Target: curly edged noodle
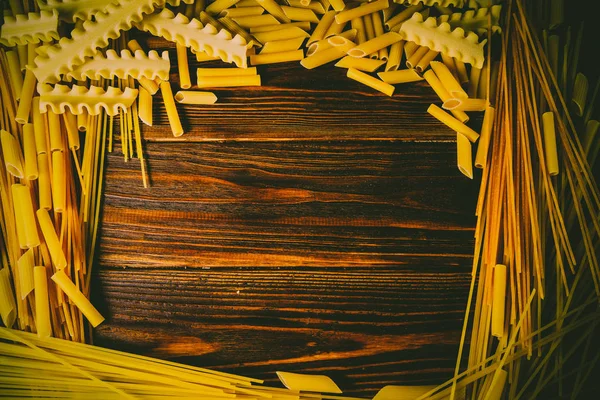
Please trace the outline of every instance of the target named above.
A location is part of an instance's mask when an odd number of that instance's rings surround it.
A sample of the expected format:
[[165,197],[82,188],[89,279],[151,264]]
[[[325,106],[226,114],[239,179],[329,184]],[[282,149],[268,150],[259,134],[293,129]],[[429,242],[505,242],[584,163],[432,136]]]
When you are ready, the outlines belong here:
[[450,15],[442,15],[437,18],[438,25],[446,21],[453,29],[460,27],[466,31],[472,31],[481,34],[487,32],[489,25],[488,16],[491,16],[491,23],[492,33],[500,33],[501,29],[499,21],[502,5],[496,5],[489,8],[480,8],[476,10],[468,10],[463,13],[454,13]]
[[458,8],[462,8],[465,4],[465,0],[404,0],[404,4],[417,5],[421,3],[426,6],[430,7],[436,5],[443,7],[453,6]]
[[140,78],[168,80],[170,67],[170,63],[168,51],[163,51],[161,57],[156,50],[152,50],[147,54],[141,50],[136,51],[134,55],[128,50],[121,50],[120,54],[114,50],[110,49],[106,51],[106,55],[99,53],[72,71],[68,72],[65,76],[78,80],[83,80],[87,78],[95,80],[102,78],[109,79],[115,77],[122,79],[129,77],[139,80]]
[[31,12],[27,14],[18,14],[15,16],[5,16],[0,36],[0,43],[7,46],[24,45],[30,43],[49,42],[55,39],[59,40],[58,27],[58,13],[54,10],[49,11],[42,11],[39,13]]
[[247,50],[248,42],[241,36],[236,34],[233,38],[231,33],[225,29],[218,30],[217,28],[210,24],[203,25],[200,21],[194,18],[190,21],[186,16],[180,13],[176,17],[173,12],[167,9],[166,9],[143,18],[141,22],[136,24],[137,28],[150,33],[155,36],[160,36],[166,38],[165,39],[190,48],[195,52],[205,52],[210,56],[217,56],[222,60],[229,63],[234,62],[238,67],[247,68]]
[[86,20],[81,27],[76,27],[71,34],[72,38],[61,38],[57,45],[41,47],[38,51],[38,55],[35,59],[35,67],[33,71],[38,81],[53,83],[59,80],[61,74],[65,74],[75,67],[85,62],[85,57],[92,57],[97,53],[97,49],[108,46],[108,40],[118,38],[121,30],[129,30],[134,22],[140,21],[144,15],[154,11],[155,6],[163,6],[166,0],[118,0],[118,2],[108,5],[105,10],[94,14],[95,21]]
[[460,27],[453,30],[447,22],[442,22],[438,27],[436,17],[430,17],[423,21],[423,16],[419,13],[415,13],[408,21],[404,22],[399,32],[405,40],[412,41],[421,46],[425,46],[435,51],[441,52],[462,62],[471,64],[477,68],[482,68],[484,61],[484,52],[483,48],[487,40],[479,41],[477,34],[470,32],[465,35],[465,31]]
[[127,88],[123,91],[114,87],[110,87],[105,91],[103,88],[91,85],[89,89],[87,87],[75,85],[71,88],[65,85],[58,84],[53,87],[47,84],[38,84],[37,90],[40,94],[40,112],[47,112],[48,106],[56,114],[64,113],[67,107],[75,115],[83,114],[86,110],[89,115],[98,115],[103,108],[109,116],[114,116],[118,113],[120,109],[124,111],[131,106],[137,97],[138,89]]

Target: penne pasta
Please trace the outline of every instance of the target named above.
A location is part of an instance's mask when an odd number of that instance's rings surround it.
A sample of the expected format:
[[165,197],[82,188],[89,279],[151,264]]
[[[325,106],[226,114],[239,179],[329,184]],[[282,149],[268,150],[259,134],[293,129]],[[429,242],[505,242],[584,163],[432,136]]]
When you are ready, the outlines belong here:
[[[375,37],[381,37],[385,33],[382,19],[381,17],[381,13],[378,11],[371,14],[371,18],[372,18]],[[387,46],[378,50],[378,56],[380,59],[387,60],[388,56],[388,51]]]
[[394,14],[397,10],[400,5],[399,3],[393,2],[389,5],[390,6],[382,10],[383,19],[384,22],[388,21]]
[[480,168],[485,168],[487,162],[488,152],[495,115],[495,110],[492,106],[488,106],[485,111],[482,125],[481,132],[476,155],[475,160],[475,167]]
[[[341,36],[335,36],[328,39],[331,47],[325,49],[317,52],[303,59],[300,64],[307,69],[312,69],[323,65],[343,57],[346,53],[348,49],[352,48],[355,44],[351,41]],[[335,45],[331,44],[332,40],[335,42],[343,41],[345,43]]]
[[396,71],[400,66],[402,57],[403,49],[406,42],[402,40],[391,45],[390,47],[389,54],[385,68],[385,71]]
[[379,391],[372,400],[411,400],[419,398],[424,395],[431,391],[436,387],[434,386],[404,386],[388,385],[379,390]]
[[229,8],[234,6],[239,0],[216,0],[206,7],[204,11],[209,14],[212,15],[217,15],[222,11]]
[[[145,77],[141,77],[138,81],[140,85],[153,95],[158,91],[159,85],[152,80]],[[137,40],[131,40],[127,42],[127,46],[131,52],[135,54],[139,50],[144,51]]]
[[51,152],[59,151],[63,151],[65,150],[63,142],[62,132],[60,120],[60,116],[50,109],[46,113],[48,121],[48,129],[50,141],[50,148]]
[[62,115],[64,124],[67,132],[67,140],[69,148],[73,150],[78,150],[80,147],[79,130],[77,124],[77,120],[76,116],[69,111],[65,111]]
[[37,156],[35,138],[35,134],[33,124],[28,123],[24,125],[23,130],[23,142],[24,164],[24,169],[25,177],[29,180],[36,180],[38,177],[38,171]]
[[348,55],[354,57],[360,58],[375,53],[381,49],[391,45],[402,40],[402,37],[398,34],[394,32],[389,32],[377,37],[359,45],[353,48],[348,51]]
[[350,21],[353,19],[361,17],[370,14],[376,13],[384,9],[389,7],[389,0],[376,0],[361,6],[349,9],[345,9],[337,14],[334,19],[339,23],[342,23]]
[[256,16],[252,16],[233,18],[231,19],[234,21],[241,27],[247,29],[253,27],[268,25],[278,24],[279,22],[273,15],[269,14],[263,14]]
[[152,111],[153,103],[153,99],[149,92],[145,88],[141,87],[139,88],[138,107],[138,116],[141,121],[148,126],[152,126],[153,122],[153,115]]
[[458,79],[461,84],[462,85],[468,82],[469,82],[469,75],[468,75],[465,63],[454,58],[453,58],[456,68],[458,76]]
[[276,31],[285,29],[295,27],[303,30],[307,37],[310,35],[306,32],[312,28],[310,22],[290,22],[286,23],[276,24],[271,25],[252,27],[250,29],[251,34],[258,33]]
[[254,33],[253,36],[262,43],[266,43],[271,41],[284,40],[301,37],[304,38],[309,37],[308,33],[298,27],[289,27],[280,30]]
[[292,21],[286,15],[279,4],[274,0],[256,0],[257,3],[263,8],[271,15],[275,17],[280,23],[289,23]]
[[198,75],[197,80],[197,85],[199,88],[216,87],[231,87],[254,86],[260,86],[261,82],[260,75],[245,75],[223,76],[208,76]]
[[451,57],[446,55],[445,53],[441,53],[441,57],[442,61],[454,77],[454,79],[458,81],[458,74],[454,60],[455,59]]
[[234,68],[225,67],[221,68],[197,68],[197,76],[208,77],[221,77],[242,76],[246,76],[257,75],[257,71],[256,67],[242,68]]
[[188,62],[187,49],[188,48],[178,43],[176,45],[177,62],[178,68],[178,74],[181,88],[186,89],[191,88],[191,83]]
[[339,12],[343,10],[346,6],[344,0],[329,0],[331,6],[335,11]]
[[342,33],[344,29],[347,24],[346,22],[340,23],[336,22],[334,18],[333,22],[332,22],[325,33],[324,38],[328,38],[332,36],[338,35]]
[[175,137],[179,137],[184,133],[173,97],[172,90],[169,81],[165,81],[160,84],[160,88],[167,115],[172,132]]
[[305,39],[304,37],[299,37],[295,38],[266,42],[260,52],[260,54],[264,54],[282,52],[297,50],[301,46]]
[[65,157],[63,151],[56,151],[52,153],[52,194],[54,209],[55,212],[60,213],[66,210],[66,182],[65,161]]
[[430,51],[427,47],[423,46],[419,46],[413,53],[410,57],[407,57],[406,66],[407,68],[411,69],[415,69],[417,65],[426,54]]
[[252,50],[254,50],[254,45],[259,47],[263,45],[232,19],[228,17],[221,17],[218,21],[224,26],[226,30],[230,31],[233,35],[237,34],[244,38],[248,44],[248,48],[247,55]]
[[32,105],[32,117],[34,129],[36,150],[37,154],[45,153],[48,151],[47,136],[47,113],[41,113],[39,104],[40,98],[36,96],[33,98]]
[[467,94],[456,79],[448,67],[444,63],[437,61],[432,61],[430,64],[432,69],[441,82],[451,97],[465,99],[469,96]]
[[34,269],[33,271],[35,265],[33,249],[29,248],[18,260],[17,263],[19,282],[21,300],[24,300],[34,289]]
[[38,337],[43,338],[52,336],[52,329],[50,319],[49,293],[48,293],[46,269],[44,266],[37,266],[33,268],[35,292],[35,304],[36,328]]
[[16,100],[19,100],[23,85],[23,79],[20,67],[19,57],[17,51],[13,50],[10,50],[5,53],[7,59],[8,65],[8,71],[11,85],[9,86],[12,88],[13,94]]
[[84,113],[79,114],[76,116],[77,120],[77,126],[79,131],[81,132],[85,132],[87,129],[87,116],[88,118],[87,112],[82,112]]
[[265,9],[258,5],[257,6],[245,7],[233,8],[225,9],[219,13],[219,17],[237,18],[240,17],[255,16],[263,14]]
[[278,63],[294,61],[299,61],[304,58],[304,54],[302,50],[296,50],[292,51],[282,52],[276,53],[252,55],[250,55],[250,63],[253,65],[258,65]]
[[22,184],[13,184],[11,188],[15,218],[15,223],[17,227],[17,231],[20,249],[29,249],[40,245],[40,240],[38,234],[37,226],[35,220],[33,205],[29,188]]
[[463,134],[472,142],[475,142],[479,138],[479,134],[454,117],[444,111],[440,108],[434,104],[431,104],[428,109],[427,112],[443,123],[449,127],[453,130]]
[[[368,14],[362,17],[365,30],[366,41],[363,44],[375,38],[375,34],[373,22],[371,14]],[[377,57],[377,54],[373,55]]]
[[235,5],[236,8],[244,8],[248,7],[259,6],[259,4],[258,0],[239,0]]
[[500,338],[504,336],[506,291],[507,270],[506,265],[500,264],[496,264],[493,269],[493,288],[492,311],[492,315],[491,332],[493,336]]
[[413,14],[422,10],[424,5],[419,4],[417,5],[412,5],[403,10],[397,14],[393,17],[385,21],[386,26],[390,31],[392,28],[397,26],[403,22],[411,18]]
[[393,86],[369,75],[363,72],[357,70],[353,68],[349,68],[347,72],[347,77],[356,81],[364,84],[389,96],[392,96],[395,89]]
[[434,50],[429,50],[419,61],[414,68],[418,71],[417,72],[421,73],[429,66],[432,61],[433,60],[438,56],[439,52]]
[[54,266],[57,270],[61,270],[67,266],[67,262],[60,242],[48,212],[46,209],[38,209],[36,213],[39,225],[41,231],[47,248]]
[[318,23],[319,19],[313,10],[306,8],[302,8],[286,6],[281,6],[282,9],[286,16],[292,21],[305,21],[313,23]]
[[486,62],[484,62],[482,69],[480,73],[479,82],[477,88],[477,98],[484,99],[488,97],[488,90],[489,68],[489,64]]
[[338,386],[328,377],[324,375],[316,375],[300,374],[287,372],[277,371],[276,374],[284,386],[289,389],[295,391],[321,392],[322,393],[342,393]]
[[306,8],[311,10],[317,14],[321,15],[325,14],[325,10],[321,2],[314,0],[287,0],[286,3],[290,6],[300,8]]
[[336,67],[347,68],[354,68],[360,71],[369,72],[373,72],[380,68],[385,62],[384,60],[380,60],[367,58],[357,58],[346,56],[339,61],[335,64]]
[[397,84],[413,82],[420,81],[425,79],[412,69],[405,69],[403,70],[398,70],[394,71],[382,72],[378,73],[379,78],[383,81],[390,84]]
[[356,41],[357,44],[361,44],[367,41],[366,34],[366,30],[364,22],[362,18],[358,17],[351,20],[351,26],[352,28],[357,30],[357,34]]
[[405,55],[407,60],[410,58],[419,47],[415,42],[408,41],[410,42],[405,42],[404,49]]
[[460,172],[464,175],[470,179],[473,179],[473,172],[472,149],[472,145],[468,138],[467,138],[461,133],[457,132],[457,165]]
[[48,210],[52,209],[52,193],[50,176],[49,167],[49,161],[47,153],[40,153],[37,155],[38,163],[38,193],[39,207],[42,209]]
[[57,271],[51,278],[56,284],[67,296],[71,301],[85,316],[93,327],[96,327],[104,321],[104,317],[100,314],[87,298],[75,285],[67,275],[62,271]]
[[571,101],[576,111],[576,115],[582,117],[584,112],[587,98],[588,88],[588,80],[586,76],[581,73],[577,73],[574,84],[573,89],[572,97]]
[[200,91],[179,91],[175,94],[174,98],[178,103],[183,104],[191,104],[195,105],[204,104],[212,104],[216,103],[217,99],[216,95],[212,92]]
[[[432,70],[428,70],[422,75],[425,79],[438,96],[443,103],[449,99],[450,99],[450,95],[443,86],[438,78]],[[452,114],[461,122],[464,123],[468,121],[469,119],[468,115],[462,111],[451,110]]]
[[15,299],[10,281],[9,268],[6,266],[0,270],[0,315],[5,327],[10,328],[14,325],[17,315],[17,311]]
[[2,129],[0,132],[0,141],[2,149],[3,157],[6,169],[10,174],[18,178],[24,178],[24,173],[23,158],[20,146],[16,138],[6,131]]
[[27,63],[28,67],[34,67],[34,60],[37,55],[36,51],[39,47],[40,43],[31,43],[31,42],[27,44]]
[[447,110],[468,111],[485,111],[488,105],[487,100],[483,99],[457,98],[450,98],[443,102],[442,108]]
[[[482,69],[480,68],[472,67],[470,72],[468,91],[468,97],[473,98],[477,98],[478,92],[478,88],[480,80]],[[457,65],[458,67],[458,62]]]
[[549,111],[542,115],[542,122],[544,141],[544,149],[546,164],[549,175],[554,176],[559,173],[559,167],[555,128],[554,113]]
[[335,11],[331,10],[326,12],[321,18],[319,22],[316,26],[309,38],[307,44],[309,45],[314,42],[324,39],[326,34],[331,26],[335,19]]
[[17,123],[22,124],[29,122],[29,119],[34,92],[35,90],[36,80],[35,76],[31,70],[27,69],[20,96],[20,99],[15,119]]
[[211,61],[216,60],[220,60],[220,57],[216,56],[211,56],[206,53],[207,52],[201,51],[199,52],[195,52],[196,59],[198,62]]

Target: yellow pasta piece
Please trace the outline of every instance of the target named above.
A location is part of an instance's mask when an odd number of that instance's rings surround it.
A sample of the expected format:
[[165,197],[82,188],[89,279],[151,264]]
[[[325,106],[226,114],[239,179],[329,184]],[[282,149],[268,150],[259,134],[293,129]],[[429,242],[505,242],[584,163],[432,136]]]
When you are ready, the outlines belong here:
[[255,33],[260,33],[283,30],[292,27],[296,27],[304,31],[305,35],[309,36],[307,32],[312,28],[310,22],[298,21],[300,22],[293,22],[277,24],[254,27],[250,27],[250,32],[254,34]]
[[84,63],[86,57],[90,57],[96,54],[98,48],[107,47],[109,39],[114,39],[120,36],[120,31],[130,29],[135,21],[140,21],[144,15],[153,11],[155,4],[162,4],[163,0],[147,0],[129,1],[119,0],[110,4],[102,11],[94,14],[94,20],[86,20],[81,27],[76,27],[71,33],[71,38],[64,37],[55,45],[42,47],[43,51],[36,58],[34,72],[39,82],[55,82],[59,80],[60,75],[66,73],[76,66]]
[[356,31],[353,29],[343,32],[338,35],[324,39],[309,45],[306,53],[307,57],[315,54],[316,53],[321,52],[334,46],[339,46],[346,45],[348,40],[353,41],[355,37]]
[[430,50],[430,49],[424,46],[420,46],[414,52],[411,56],[407,58],[406,65],[409,69],[414,69],[420,61]]
[[563,23],[565,10],[564,11],[565,0],[550,0],[550,18],[549,25],[550,29],[555,29]]
[[424,5],[420,4],[417,4],[408,7],[400,12],[396,15],[385,22],[385,26],[390,30],[412,17],[413,14],[422,10]]
[[400,65],[402,57],[403,49],[404,49],[405,41],[401,40],[401,41],[395,43],[390,46],[389,56],[385,67],[385,71],[394,71],[398,69]]
[[201,51],[203,52],[192,52],[196,55],[196,59],[199,63],[200,62],[217,60],[221,59],[220,58],[216,56],[211,56],[206,53],[207,52]]
[[[443,86],[440,81],[435,74],[433,70],[428,70],[422,75],[431,87],[436,93],[442,102],[444,102],[450,99],[450,95]],[[461,122],[466,122],[470,119],[464,111],[451,110],[452,114]]]
[[305,39],[304,37],[299,37],[295,38],[287,39],[283,40],[279,40],[265,43],[260,53],[260,54],[264,54],[297,50],[301,46]]
[[55,113],[63,113],[68,108],[73,114],[77,115],[87,111],[88,115],[97,115],[104,109],[109,116],[116,116],[121,108],[124,112],[133,102],[137,98],[138,90],[127,87],[124,91],[114,87],[109,87],[106,91],[100,87],[91,85],[89,88],[75,85],[71,88],[65,85],[57,84],[53,88],[47,84],[38,84],[38,91],[40,94],[40,108],[45,111],[49,108]]
[[61,270],[67,266],[67,262],[60,242],[48,212],[46,209],[41,208],[36,211],[36,213],[39,225],[41,231],[53,264],[57,270]]
[[468,96],[467,94],[456,79],[452,73],[444,63],[437,61],[433,61],[429,64],[439,79],[450,95],[451,97],[464,98],[466,99]]
[[35,264],[34,258],[33,249],[30,248],[24,253],[19,258],[17,262],[19,283],[20,293],[21,299],[24,300],[34,289],[34,271],[33,271]]
[[38,172],[39,170],[38,179],[39,207],[44,210],[48,210],[52,209],[52,193],[50,176],[49,167],[49,161],[47,153],[41,153],[37,155],[38,161]]
[[23,158],[20,146],[16,138],[6,131],[2,129],[0,132],[0,141],[2,149],[3,157],[6,169],[9,173],[18,178],[24,178]]
[[276,18],[279,22],[284,23],[290,23],[291,21],[285,14],[280,5],[274,0],[256,0],[257,3],[262,7],[270,14]]
[[480,80],[482,69],[480,68],[472,67],[470,72],[468,92],[468,96],[471,98],[476,98],[478,93],[478,88]]
[[178,70],[179,74],[180,88],[187,89],[191,87],[191,82],[188,63],[187,51],[187,47],[180,44],[176,44],[176,49]]
[[92,18],[92,16],[98,12],[103,11],[110,4],[114,2],[114,0],[78,0],[74,1],[54,0],[48,0],[45,2],[38,2],[40,9],[44,11],[50,11],[54,10],[58,13],[60,20],[68,22],[75,22],[78,20],[87,20]]
[[357,58],[346,56],[339,61],[335,64],[336,67],[347,68],[354,68],[360,71],[369,72],[373,72],[380,68],[385,62],[384,60],[380,60],[367,58]]
[[471,111],[485,111],[488,104],[487,100],[483,99],[457,98],[450,98],[443,103],[442,108],[448,110]]
[[28,69],[26,72],[25,77],[20,96],[20,99],[15,119],[17,123],[24,124],[29,121],[29,114],[30,114],[33,96],[35,90],[36,80],[34,75],[32,71]]
[[269,25],[278,24],[279,22],[275,17],[269,14],[261,14],[263,15],[243,17],[233,18],[236,23],[243,28],[247,29],[252,27]]
[[35,295],[36,319],[36,324],[37,334],[39,338],[50,337],[52,334],[52,329],[50,319],[49,293],[48,293],[46,269],[44,266],[37,266],[33,268],[34,276]]
[[478,168],[484,168],[487,162],[488,150],[491,137],[491,133],[494,121],[495,115],[495,109],[491,106],[487,106],[485,112],[481,130],[481,134],[475,159],[475,166]]
[[254,46],[258,47],[262,47],[262,44],[232,19],[228,17],[222,17],[217,21],[221,24],[233,35],[238,35],[242,37],[248,43],[247,46],[248,49],[247,54],[248,55],[250,51],[254,51]]
[[219,13],[224,10],[234,6],[239,0],[215,0],[203,10],[209,14],[214,15],[220,14]]
[[285,387],[294,391],[318,392],[325,393],[342,393],[338,386],[328,377],[324,375],[311,375],[277,371],[276,374]]
[[393,86],[369,75],[363,72],[357,70],[353,68],[349,68],[347,72],[347,77],[356,81],[364,84],[387,95],[392,96],[395,89]]
[[359,17],[351,20],[351,24],[352,28],[357,30],[357,35],[356,42],[357,44],[361,44],[367,41],[366,34],[366,28],[363,20],[364,19]]
[[66,190],[65,153],[61,151],[56,151],[51,154],[52,160],[52,194],[54,209],[55,212],[60,213],[65,211],[66,207]]
[[417,72],[421,73],[430,65],[431,61],[437,57],[439,53],[438,51],[430,50],[419,60],[420,61],[416,64],[415,68]]
[[237,3],[236,3],[235,7],[240,8],[245,8],[249,7],[258,6],[259,4],[257,0],[241,0]]
[[457,165],[460,172],[464,175],[470,179],[473,179],[473,169],[472,150],[472,146],[470,141],[461,133],[457,132]]
[[50,148],[51,152],[58,151],[65,151],[63,140],[61,125],[59,116],[51,110],[48,110],[46,114],[48,121],[48,129],[50,140]]
[[[147,90],[150,94],[154,95],[158,90],[158,82],[156,82],[156,79],[151,79],[142,76],[138,80],[139,84]],[[131,40],[127,42],[127,46],[131,52],[136,53],[139,51],[143,52],[143,50],[139,43],[135,40]],[[170,69],[170,62],[169,67]],[[162,79],[165,80],[167,79]]]
[[466,67],[464,63],[464,62],[457,60],[454,58],[452,58],[456,67],[459,83],[460,81],[461,85],[467,83],[469,80],[469,78]]
[[[378,11],[371,14],[370,13],[373,24],[373,26],[375,37],[380,37],[385,33],[383,23],[381,16],[381,13]],[[388,51],[387,46],[378,50],[377,57],[381,59],[387,60],[388,55]],[[375,54],[373,52],[372,57],[375,58]]]
[[287,4],[292,7],[302,8],[306,8],[312,10],[316,14],[322,15],[326,13],[325,9],[323,5],[320,1],[316,0],[287,0]]
[[342,23],[350,21],[355,18],[361,17],[365,15],[375,13],[389,7],[389,0],[376,0],[362,6],[353,8],[339,12],[335,17],[335,19],[338,23]]
[[164,81],[160,84],[160,88],[167,114],[169,122],[173,135],[176,137],[182,136],[184,132],[180,120],[174,100],[171,87],[169,82]]
[[[331,46],[331,47],[319,51],[303,59],[300,63],[302,66],[308,69],[312,69],[338,59],[344,56],[350,48],[354,47],[355,43],[346,38],[340,36],[336,36],[329,39],[328,42]],[[332,40],[334,42],[339,41],[343,43],[340,45],[333,45]]]
[[34,128],[33,124],[24,124],[23,131],[23,145],[24,161],[25,169],[24,167],[25,177],[29,180],[34,180],[38,178],[38,172],[37,157]]
[[425,79],[417,73],[412,69],[405,69],[403,70],[398,70],[394,71],[382,72],[378,73],[379,78],[383,81],[390,84],[398,84],[419,81]]
[[339,12],[345,9],[346,5],[344,1],[345,0],[330,0],[330,4],[333,9],[338,12]]
[[208,76],[198,75],[197,80],[197,85],[199,88],[214,87],[229,87],[252,86],[260,86],[261,82],[260,75],[244,75],[222,76]]
[[331,10],[324,14],[310,36],[307,42],[308,46],[309,45],[314,42],[324,39],[326,34],[328,30],[331,26],[335,19],[335,11]]
[[58,14],[55,9],[50,11],[42,11],[38,13],[30,12],[27,14],[20,14],[13,16],[5,16],[4,21],[0,35],[0,44],[11,47],[18,45],[24,45],[30,43],[48,42],[59,39],[58,29]]
[[291,51],[276,53],[264,54],[250,55],[250,63],[253,65],[258,65],[278,63],[294,61],[299,61],[304,58],[304,54],[302,50],[295,50]]
[[124,49],[119,54],[114,50],[110,49],[106,51],[106,55],[99,53],[87,60],[81,65],[66,74],[67,76],[77,80],[84,80],[88,78],[93,80],[97,80],[102,78],[109,79],[116,77],[122,79],[126,79],[129,77],[139,80],[145,78],[152,80],[156,79],[165,80],[169,79],[170,62],[168,52],[164,50],[160,56],[157,51],[151,50],[146,54],[143,50],[138,49],[132,52]]
[[479,134],[461,122],[457,119],[453,117],[434,104],[431,104],[427,111],[429,113],[441,122],[445,124],[453,130],[457,132],[461,133],[467,137],[471,142],[475,142],[478,138]]
[[488,85],[489,67],[489,63],[485,62],[481,71],[477,88],[477,96],[474,96],[481,99],[486,98],[488,98]]
[[447,54],[441,53],[441,57],[442,61],[448,69],[452,74],[456,81],[457,79],[458,81],[458,74],[456,65],[453,58],[446,55]]
[[160,13],[154,14],[145,18],[139,23],[135,24],[140,29],[149,32],[153,35],[157,36],[161,36],[170,41],[175,42],[190,48],[197,52],[204,51],[210,55],[217,55],[225,62],[233,62],[239,67],[247,67],[247,61],[246,52],[248,44],[244,38],[239,35],[233,37],[229,32],[223,29],[218,31],[216,27],[210,24],[204,25],[199,20],[195,19],[190,20],[182,14],[174,15],[169,9],[163,9]]
[[68,111],[66,111],[62,114],[64,123],[67,133],[67,140],[69,148],[76,151],[80,148],[79,131],[77,124],[77,119],[75,115]]
[[285,40],[294,38],[303,37],[301,38],[309,37],[308,33],[298,27],[289,27],[278,31],[271,31],[254,33],[253,36],[262,43],[266,43],[272,41],[281,40]]
[[141,121],[148,126],[152,126],[153,122],[152,106],[153,102],[152,97],[148,91],[142,87],[139,88],[138,105],[138,115]]
[[256,67],[251,67],[247,68],[197,68],[197,76],[204,77],[221,77],[242,76],[246,76],[257,75],[257,71]]
[[67,296],[71,301],[85,316],[93,327],[96,327],[105,320],[104,318],[96,309],[86,297],[75,285],[67,275],[62,271],[57,271],[51,278],[56,284]]
[[549,111],[542,115],[542,121],[544,140],[544,149],[546,164],[548,169],[548,173],[552,176],[559,174],[559,167],[555,128],[554,113]]
[[10,273],[8,267],[5,267],[0,270],[0,315],[4,324],[7,328],[11,328],[16,320],[17,312],[16,304],[10,279]]
[[442,7],[446,7],[453,6],[457,8],[461,8],[465,6],[465,0],[403,0],[404,3],[412,4],[413,5],[422,3],[423,5],[431,7],[432,6],[437,5]]
[[575,107],[576,111],[576,115],[582,116],[585,108],[587,98],[588,88],[588,80],[586,76],[581,73],[577,73],[573,89],[572,98],[572,102]]
[[416,399],[425,394],[431,391],[436,386],[401,386],[389,385],[382,388],[375,396],[372,400],[412,400]]
[[484,53],[483,48],[487,40],[485,39],[480,42],[477,34],[470,32],[466,34],[461,27],[451,30],[449,23],[443,22],[438,26],[435,18],[431,17],[424,21],[421,14],[415,13],[411,18],[403,23],[399,32],[404,40],[413,41],[419,45],[426,46],[433,50],[444,53],[459,60],[473,65],[478,68],[483,67],[484,57]]
[[493,270],[493,289],[492,312],[491,332],[493,336],[500,338],[504,336],[506,291],[507,271],[506,265],[500,264],[496,264]]
[[13,50],[5,52],[7,59],[9,76],[12,90],[16,100],[19,100],[22,91],[23,83],[23,79],[20,66],[19,57],[17,52]]
[[413,42],[405,42],[404,50],[407,61],[408,60],[420,46]]
[[502,6],[500,5],[495,5],[488,8],[483,7],[476,10],[468,10],[463,13],[452,13],[448,15],[442,15],[437,18],[438,23],[447,22],[452,29],[459,27],[468,32],[474,32],[480,35],[486,34],[489,24],[488,18],[491,18],[491,23],[492,33],[501,33],[501,28],[499,24],[500,15]]
[[557,77],[559,72],[558,63],[559,58],[560,36],[558,35],[550,35],[548,38],[548,47],[547,52],[550,65],[552,71],[555,77]]
[[402,40],[402,36],[400,34],[393,32],[388,32],[383,35],[377,37],[361,44],[353,48],[348,51],[348,55],[356,58],[364,57]]
[[178,103],[183,104],[192,104],[196,105],[201,104],[212,104],[216,103],[217,99],[216,95],[214,93],[205,91],[179,91],[175,94],[174,98]]
[[286,16],[292,21],[306,21],[314,23],[318,23],[319,19],[316,15],[313,10],[306,8],[302,8],[286,6],[281,6],[282,9]]
[[232,8],[226,9],[220,12],[219,15],[221,17],[236,18],[240,17],[255,16],[260,15],[264,13],[264,9],[258,5],[256,6],[248,7]]
[[37,226],[35,221],[33,205],[31,197],[30,190],[27,186],[20,184],[13,184],[11,187],[15,217],[15,222],[17,226],[17,230],[20,247],[23,249],[39,246],[40,242],[38,234]]
[[586,124],[584,136],[582,140],[582,147],[585,155],[588,157],[591,155],[592,145],[596,137],[597,133],[600,129],[600,122],[596,120],[589,120]]
[[[507,380],[508,374],[504,369],[500,369],[498,377],[496,381],[493,386],[489,387],[487,394],[486,392],[485,400],[501,400],[505,385]],[[494,375],[495,374],[490,374],[488,379],[492,380]]]

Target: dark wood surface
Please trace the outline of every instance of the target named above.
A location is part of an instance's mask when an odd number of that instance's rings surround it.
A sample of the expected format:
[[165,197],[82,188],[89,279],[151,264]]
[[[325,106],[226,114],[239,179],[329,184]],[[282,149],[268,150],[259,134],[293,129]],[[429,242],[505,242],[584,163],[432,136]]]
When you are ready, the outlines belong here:
[[372,396],[386,384],[436,384],[452,376],[470,279],[477,184],[457,172],[454,134],[424,113],[434,94],[421,83],[401,86],[392,99],[346,80],[342,70],[329,66],[311,72],[289,64],[261,68],[265,88],[219,90],[220,105],[182,109],[185,123],[192,130],[178,140],[171,137],[160,101],[155,102],[155,120],[160,126],[143,130],[152,188],[143,189],[137,160],[125,163],[117,149],[108,159],[98,260],[95,271],[93,299],[108,319],[95,330],[95,344],[256,377],[278,386],[275,370],[328,374],[349,395]]

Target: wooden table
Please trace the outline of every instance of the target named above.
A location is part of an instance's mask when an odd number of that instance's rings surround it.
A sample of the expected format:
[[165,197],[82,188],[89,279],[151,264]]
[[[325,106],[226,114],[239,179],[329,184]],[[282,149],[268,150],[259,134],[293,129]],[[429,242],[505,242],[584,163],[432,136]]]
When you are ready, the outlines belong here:
[[[143,129],[152,188],[143,189],[137,160],[125,163],[118,147],[108,158],[101,233],[93,297],[108,320],[96,329],[95,344],[256,377],[278,386],[275,370],[329,374],[348,395],[371,396],[387,384],[438,384],[452,375],[467,297],[473,250],[474,213],[478,183],[461,176],[456,167],[455,134],[426,114],[427,105],[438,100],[425,83],[399,85],[391,98],[345,78],[345,71],[329,65],[310,72],[290,63],[260,67],[263,87],[216,90],[219,101],[213,106],[183,106],[180,111],[188,133],[177,139],[170,134],[161,100],[154,103],[155,127]],[[152,48],[168,48],[174,62],[175,50],[165,42],[154,39],[149,43]],[[172,68],[172,80],[177,91],[177,69]],[[198,64],[190,57],[192,72]]]

